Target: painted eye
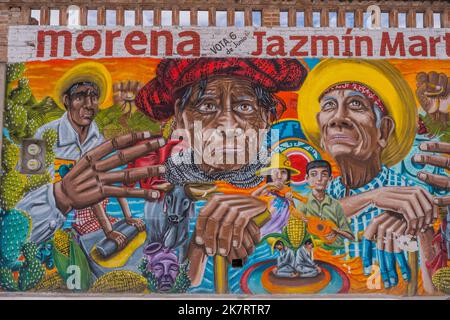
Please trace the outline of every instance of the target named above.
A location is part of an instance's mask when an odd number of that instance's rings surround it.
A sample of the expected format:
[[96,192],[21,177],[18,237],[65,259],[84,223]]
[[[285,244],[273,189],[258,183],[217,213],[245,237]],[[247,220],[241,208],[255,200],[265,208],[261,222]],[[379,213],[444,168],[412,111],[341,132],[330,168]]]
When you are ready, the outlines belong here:
[[356,109],[361,109],[363,106],[362,102],[358,100],[351,100],[349,104],[351,108]]
[[321,110],[323,111],[327,111],[332,109],[336,107],[337,105],[335,101],[326,101],[323,105],[322,103]]
[[185,211],[188,207],[189,209],[190,201],[188,199],[184,199],[183,202],[183,207]]
[[202,113],[212,113],[217,111],[217,106],[211,103],[203,103],[198,107],[198,111]]
[[236,111],[243,114],[249,114],[253,113],[255,109],[252,105],[248,104],[241,104],[234,108],[235,112]]
[[167,205],[171,205],[172,199],[171,200],[172,197],[171,196],[167,196],[166,199],[166,201]]

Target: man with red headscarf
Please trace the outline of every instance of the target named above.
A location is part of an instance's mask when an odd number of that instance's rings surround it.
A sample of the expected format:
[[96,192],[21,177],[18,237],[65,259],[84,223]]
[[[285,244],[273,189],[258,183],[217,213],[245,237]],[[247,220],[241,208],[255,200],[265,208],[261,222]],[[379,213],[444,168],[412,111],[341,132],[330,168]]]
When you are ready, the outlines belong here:
[[[181,153],[170,157],[165,164],[166,170],[165,177],[171,184],[200,183],[222,181],[238,189],[252,190],[262,183],[262,178],[254,174],[268,162],[268,156],[263,148],[263,144],[254,133],[269,129],[271,123],[280,116],[284,109],[284,102],[275,95],[277,91],[298,89],[306,74],[306,70],[297,60],[289,59],[204,59],[190,60],[167,60],[160,63],[157,72],[157,77],[146,85],[137,96],[136,105],[153,119],[163,121],[171,117],[174,131],[188,137],[188,148]],[[223,194],[213,196],[201,210],[197,219],[195,231],[189,248],[188,257],[191,263],[190,275],[194,284],[199,283],[207,260],[206,256],[220,255],[226,257],[230,263],[233,259],[246,259],[253,251],[259,241],[260,231],[252,219],[266,210],[268,204],[249,194]],[[253,153],[251,145],[257,147]]]
[[169,120],[176,138],[180,135],[186,137],[187,146],[183,151],[169,157],[164,164],[116,171],[111,170],[157,150],[165,145],[165,139],[152,137],[148,132],[135,133],[115,138],[88,152],[61,181],[55,184],[54,195],[56,207],[63,213],[73,208],[82,208],[101,201],[107,197],[138,197],[147,199],[144,217],[148,211],[160,211],[163,216],[163,203],[160,199],[160,192],[156,189],[136,189],[128,187],[120,187],[114,184],[120,182],[126,185],[142,179],[164,175],[165,180],[174,185],[183,185],[187,183],[210,183],[221,181],[238,191],[231,194],[218,194],[211,197],[200,211],[189,247],[190,275],[193,284],[199,284],[202,279],[207,256],[221,255],[230,262],[234,259],[246,259],[253,251],[259,240],[259,228],[252,219],[267,210],[267,203],[251,195],[251,191],[263,182],[263,177],[254,174],[268,163],[268,156],[264,149],[263,139],[258,139],[254,133],[269,129],[271,123],[280,117],[285,107],[283,101],[275,95],[278,91],[297,91],[305,79],[307,71],[297,59],[286,59],[202,58],[190,60],[170,59],[161,61],[156,72],[156,77],[141,89],[136,98],[136,106],[154,120],[163,122]]

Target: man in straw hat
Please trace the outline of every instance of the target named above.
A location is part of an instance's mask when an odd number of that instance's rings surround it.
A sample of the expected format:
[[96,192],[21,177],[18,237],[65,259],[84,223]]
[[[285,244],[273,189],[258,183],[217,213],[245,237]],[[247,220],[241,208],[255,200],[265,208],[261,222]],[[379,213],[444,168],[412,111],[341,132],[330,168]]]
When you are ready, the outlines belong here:
[[[72,164],[88,152],[102,144],[104,140],[94,119],[100,109],[108,106],[108,99],[111,94],[112,81],[110,73],[102,64],[91,61],[77,64],[66,72],[57,82],[54,89],[53,97],[58,106],[66,110],[61,118],[46,124],[37,130],[35,138],[40,139],[45,131],[49,129],[56,130],[58,137],[57,142],[54,148],[55,155],[58,161]],[[70,210],[60,211],[56,195],[61,192],[51,184],[42,187],[30,193],[19,203],[18,207],[30,213],[32,220],[32,226],[31,241],[42,242],[49,238],[56,230],[62,226]],[[74,209],[82,209],[86,213],[94,211],[93,218],[97,220],[96,225],[104,229],[106,234],[116,240],[119,246],[125,244],[124,236],[112,230],[111,224],[112,220],[105,213],[105,204],[95,203],[89,203],[85,205],[81,204]],[[132,218],[126,200],[120,199],[119,201],[127,220],[131,224],[136,224],[140,230],[144,228],[143,221]],[[53,165],[50,169],[53,177],[55,175]]]
[[[328,192],[334,199],[339,199],[346,215],[351,219],[351,228],[357,238],[356,242],[345,241],[346,245],[345,252],[352,256],[362,256],[365,275],[370,275],[373,260],[378,260],[384,286],[388,288],[397,284],[396,260],[405,281],[410,279],[410,270],[397,240],[398,236],[408,234],[419,237],[421,245],[421,257],[424,288],[428,291],[433,290],[425,263],[431,259],[432,253],[430,239],[433,231],[431,227],[436,217],[436,209],[431,195],[423,188],[418,187],[389,168],[403,159],[410,151],[415,135],[417,119],[417,113],[413,94],[407,83],[393,66],[386,61],[360,60],[355,59],[343,60],[327,59],[318,64],[310,74],[300,92],[298,111],[305,134],[315,145],[320,146],[335,159],[342,174],[330,184]],[[372,241],[376,240],[377,246],[372,248]]]

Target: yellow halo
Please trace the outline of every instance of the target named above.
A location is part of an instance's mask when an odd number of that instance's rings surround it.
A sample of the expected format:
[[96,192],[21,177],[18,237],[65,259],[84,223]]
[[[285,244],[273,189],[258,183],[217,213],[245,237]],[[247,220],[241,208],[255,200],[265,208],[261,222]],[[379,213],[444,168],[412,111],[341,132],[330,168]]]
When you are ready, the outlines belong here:
[[60,108],[65,109],[63,102],[63,95],[72,85],[78,82],[91,82],[96,84],[100,90],[99,103],[99,108],[104,109],[111,106],[111,102],[110,100],[112,89],[112,81],[110,73],[105,66],[100,63],[92,61],[88,61],[77,65],[68,70],[56,83],[53,94],[53,98]]
[[325,59],[312,69],[298,93],[298,115],[303,130],[309,141],[320,148],[320,131],[315,117],[320,110],[319,98],[324,91],[333,85],[340,83],[353,82],[364,84],[377,94],[386,108],[388,115],[395,121],[395,127],[381,156],[382,163],[390,167],[396,164],[407,156],[412,146],[416,134],[418,115],[413,92],[398,70],[387,61],[375,60],[348,59],[344,60],[336,59]]

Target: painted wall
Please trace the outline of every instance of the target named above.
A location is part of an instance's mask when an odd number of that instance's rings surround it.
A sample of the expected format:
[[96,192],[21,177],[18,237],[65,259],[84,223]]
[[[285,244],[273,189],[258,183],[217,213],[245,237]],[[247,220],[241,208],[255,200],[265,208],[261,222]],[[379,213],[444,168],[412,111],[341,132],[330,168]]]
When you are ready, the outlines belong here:
[[120,28],[71,29],[28,26],[10,28],[6,99],[3,119],[2,172],[0,178],[0,291],[123,293],[343,294],[354,293],[397,295],[444,295],[449,293],[449,164],[450,142],[448,117],[450,96],[448,30],[405,30],[287,29],[280,34],[276,29],[228,28],[199,29],[195,28],[140,29]]

